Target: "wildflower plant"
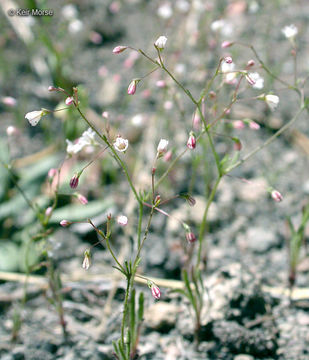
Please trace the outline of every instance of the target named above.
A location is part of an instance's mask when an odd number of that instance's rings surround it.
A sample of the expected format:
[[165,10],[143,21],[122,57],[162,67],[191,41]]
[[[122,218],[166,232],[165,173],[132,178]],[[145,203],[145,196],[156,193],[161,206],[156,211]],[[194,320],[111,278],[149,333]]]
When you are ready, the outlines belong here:
[[[153,84],[158,90],[174,92],[174,100],[180,115],[184,118],[190,113],[192,121],[176,126],[183,126],[187,135],[180,149],[176,148],[172,136],[165,132],[152,142],[152,159],[145,166],[149,176],[149,182],[146,189],[139,189],[132,175],[128,155],[135,146],[123,129],[118,133],[112,134],[107,125],[103,131],[89,118],[79,99],[79,87],[64,89],[56,84],[47,88],[63,100],[66,108],[51,110],[43,109],[28,112],[25,117],[32,127],[43,121],[48,121],[48,116],[56,111],[74,110],[85,126],[84,131],[76,141],[66,140],[66,151],[67,159],[73,157],[85,148],[93,147],[97,153],[91,158],[87,160],[87,164],[66,181],[74,192],[73,196],[82,204],[87,206],[88,199],[79,192],[79,183],[85,171],[89,171],[89,166],[105,152],[114,159],[116,165],[124,175],[129,189],[134,198],[137,211],[133,213],[134,219],[120,213],[115,216],[109,213],[103,226],[97,226],[91,218],[82,219],[98,234],[98,242],[84,251],[81,267],[86,270],[95,265],[92,256],[93,248],[101,243],[109,251],[114,268],[121,273],[126,281],[126,287],[120,329],[120,339],[113,344],[116,358],[120,360],[132,360],[137,355],[144,310],[144,293],[140,292],[137,297],[135,282],[138,277],[143,280],[154,300],[159,301],[164,297],[164,293],[154,281],[140,270],[144,245],[148,238],[154,216],[173,217],[168,211],[163,209],[164,204],[174,205],[177,198],[186,201],[192,208],[195,204],[195,200],[190,193],[175,193],[165,199],[161,192],[161,185],[168,177],[186,155],[192,156],[192,163],[199,164],[200,160],[196,154],[201,151],[210,170],[205,177],[205,205],[202,212],[201,222],[194,227],[179,219],[183,229],[180,236],[184,241],[187,259],[181,270],[183,286],[174,290],[188,300],[193,314],[195,338],[198,344],[202,321],[201,315],[205,306],[204,297],[206,290],[203,278],[206,268],[207,225],[210,206],[214,200],[223,178],[233,175],[233,171],[271,143],[285,131],[291,127],[304,111],[308,109],[308,100],[305,94],[305,83],[298,82],[296,70],[294,84],[282,79],[267,66],[253,45],[236,41],[224,40],[221,46],[222,52],[229,51],[236,47],[250,51],[250,58],[239,60],[225,53],[217,57],[215,69],[207,74],[197,96],[186,83],[179,79],[175,71],[170,70],[169,46],[173,45],[164,34],[154,40],[151,54],[147,51],[127,45],[118,45],[111,52],[117,57],[130,52],[137,55],[151,67],[146,74],[140,74],[130,82],[126,91],[127,95],[137,97],[145,79],[160,71],[160,80]],[[295,92],[298,97],[299,109],[291,119],[265,141],[243,156],[241,132],[246,127],[254,132],[260,129],[260,123],[246,118],[233,118],[234,105],[242,101],[254,102],[263,101],[266,109],[275,112],[281,103],[278,94],[264,89],[266,77],[276,81],[287,90]],[[128,258],[121,260],[113,246],[114,226],[124,227],[130,224],[135,224],[135,238]],[[58,311],[64,334],[66,330],[62,301],[60,276],[49,258],[49,281],[53,296],[53,301]],[[44,210],[36,208],[25,198],[34,209],[43,230],[36,235],[35,239],[48,238],[50,232],[49,221],[57,205],[59,190],[58,186],[53,194],[54,202]],[[290,225],[293,240],[291,244],[291,274],[294,274],[299,252],[300,240],[304,229],[296,230]],[[291,26],[282,30],[283,35],[291,41],[292,49],[296,49],[297,28]],[[211,31],[217,34],[222,33],[226,25],[223,19],[211,23]],[[274,201],[279,202],[284,199],[279,190],[265,189],[265,193],[269,192]],[[218,137],[226,140],[228,150],[224,153],[218,150],[217,141]],[[168,20],[171,9],[160,6],[159,16]],[[194,189],[194,182],[198,173],[195,165],[188,189]],[[59,225],[68,228],[75,222],[69,218],[61,220]],[[61,166],[57,170],[53,169],[48,174],[49,181],[60,174]],[[103,120],[108,124],[109,114],[105,110]],[[173,104],[165,102],[165,109],[171,109]],[[245,97],[251,91],[255,91],[255,96]],[[225,100],[220,104],[222,93]],[[158,169],[164,167],[164,172]],[[186,111],[182,107],[184,102]]]

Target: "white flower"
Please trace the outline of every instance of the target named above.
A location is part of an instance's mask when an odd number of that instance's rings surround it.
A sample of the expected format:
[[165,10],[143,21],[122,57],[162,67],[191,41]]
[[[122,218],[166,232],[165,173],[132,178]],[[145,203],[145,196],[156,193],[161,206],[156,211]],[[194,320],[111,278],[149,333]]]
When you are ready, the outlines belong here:
[[117,223],[121,226],[126,226],[128,222],[128,218],[124,215],[121,215],[117,217]]
[[129,143],[127,139],[125,139],[120,136],[119,135],[116,139],[116,140],[113,145],[116,150],[120,152],[125,152],[127,150],[128,146]]
[[222,30],[226,23],[225,21],[221,19],[222,20],[217,20],[211,23],[210,27],[213,32],[218,32],[216,31]]
[[158,145],[157,150],[157,158],[161,157],[162,156],[166,153],[167,149],[167,148],[169,141],[165,139],[161,139]]
[[44,110],[39,110],[41,111],[36,111],[28,112],[25,116],[25,117],[29,122],[32,126],[36,126],[41,119],[46,113]]
[[298,31],[297,27],[293,24],[292,24],[288,26],[286,26],[281,30],[284,35],[287,39],[293,38],[297,35]]
[[267,104],[270,108],[271,110],[275,110],[279,103],[279,98],[278,96],[270,94],[265,96],[265,100]]
[[225,81],[228,83],[233,83],[237,75],[237,74],[235,71],[234,73],[235,65],[232,61],[232,63],[228,63],[224,61],[223,61],[221,66],[221,70],[225,75]]
[[155,42],[156,47],[157,47],[161,50],[163,50],[167,41],[167,37],[163,36],[160,36]]
[[173,12],[173,11],[169,3],[166,3],[164,4],[158,8],[157,12],[158,16],[164,19],[168,19],[172,16]]
[[67,146],[67,150],[66,148],[67,153],[71,155],[75,154],[79,152],[85,147],[91,145],[98,145],[98,144],[95,139],[95,132],[90,128],[86,131],[84,131],[81,137],[77,139],[73,142],[67,139],[66,138]]
[[[248,77],[255,83],[253,85],[252,83],[252,87],[256,89],[262,89],[264,85],[264,79],[256,72],[252,72],[254,73],[248,73]],[[249,83],[251,82],[248,79]]]

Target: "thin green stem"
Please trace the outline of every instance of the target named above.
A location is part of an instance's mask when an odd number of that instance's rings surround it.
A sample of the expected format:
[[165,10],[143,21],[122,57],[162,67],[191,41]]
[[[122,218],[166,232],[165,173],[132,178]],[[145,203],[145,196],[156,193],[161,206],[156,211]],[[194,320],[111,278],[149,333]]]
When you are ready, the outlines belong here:
[[138,227],[137,232],[138,230],[137,237],[137,246],[138,244],[137,248],[141,247],[140,246],[141,240],[141,229],[142,225],[143,209],[143,204],[141,201],[139,204],[139,214]]
[[125,329],[125,325],[127,316],[128,306],[128,302],[130,290],[131,282],[131,278],[129,275],[127,278],[127,286],[125,296],[124,306],[123,315],[121,326],[121,338],[123,349],[125,346],[125,341],[124,337]]
[[199,239],[198,237],[199,243],[196,268],[199,268],[199,266],[201,259],[202,247],[204,235],[205,234],[206,224],[207,217],[210,206],[213,200],[220,182],[222,177],[223,176],[219,175],[213,188],[209,197],[204,211],[202,220],[199,233]]
[[76,108],[79,113],[84,120],[93,131],[102,139],[112,152],[117,161],[122,168],[127,178],[129,184],[135,196],[136,200],[140,203],[141,203],[141,201],[133,184],[127,169],[123,161],[121,160],[116,151],[110,143],[105,135],[100,133],[96,128],[86,117],[82,112],[79,107],[80,106],[76,105]]
[[226,169],[225,173],[229,173],[230,172],[237,167],[242,164],[258,152],[267,146],[271,143],[279,136],[285,131],[293,125],[299,116],[303,111],[306,107],[302,106],[290,121],[281,128],[273,135],[267,140],[262,144],[254,149],[240,160],[238,161],[233,165]]

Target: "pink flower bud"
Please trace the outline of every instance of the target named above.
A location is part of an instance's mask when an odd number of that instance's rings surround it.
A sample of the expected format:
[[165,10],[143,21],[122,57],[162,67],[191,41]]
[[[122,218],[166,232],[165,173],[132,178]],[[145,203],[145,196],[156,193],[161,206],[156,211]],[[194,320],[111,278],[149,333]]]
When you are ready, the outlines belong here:
[[67,220],[62,220],[61,219],[60,224],[62,227],[67,227],[73,223]]
[[113,54],[119,54],[125,51],[128,47],[126,46],[116,46],[113,50]]
[[129,94],[127,95],[134,95],[136,91],[137,83],[137,81],[136,80],[132,80],[128,87],[127,93]]
[[157,158],[159,158],[163,156],[167,151],[167,148],[169,141],[165,139],[161,139],[158,145],[157,150]]
[[239,120],[237,120],[233,122],[233,127],[236,129],[244,129],[245,125],[243,121]]
[[171,160],[172,156],[172,151],[170,150],[168,151],[167,151],[163,158],[163,159],[165,162],[169,162]]
[[196,145],[196,140],[195,136],[193,132],[191,132],[187,142],[187,147],[192,150],[195,149]]
[[228,64],[232,64],[233,62],[233,60],[231,56],[226,56],[224,59],[224,61]]
[[88,204],[88,200],[87,199],[84,195],[80,194],[75,195],[77,196],[77,198],[82,205],[84,205]]
[[69,106],[73,104],[74,102],[74,101],[73,97],[67,97],[65,101],[65,104]]
[[154,203],[157,207],[161,201],[161,196],[159,195],[158,194],[155,198]]
[[214,91],[210,91],[209,93],[209,97],[211,100],[215,100],[217,96],[215,92]]
[[110,114],[106,111],[105,111],[103,112],[102,113],[102,117],[108,119],[109,115]]
[[166,87],[166,82],[163,80],[159,80],[156,82],[156,86],[160,88],[162,88]]
[[152,283],[151,288],[151,292],[153,297],[158,300],[159,298],[160,300],[161,294],[159,287]]
[[271,197],[272,197],[274,201],[279,202],[281,202],[283,200],[283,196],[282,195],[279,191],[275,190],[274,189],[271,193]]
[[57,91],[58,89],[57,88],[53,86],[49,86],[48,89],[49,92]]
[[75,174],[71,179],[70,182],[70,187],[73,189],[77,188],[79,181],[79,174]]
[[223,41],[221,45],[222,48],[227,48],[233,45],[233,42],[227,41]]
[[46,217],[47,216],[50,216],[52,212],[53,208],[52,207],[48,207],[45,212]]
[[53,168],[51,168],[48,172],[48,178],[52,180],[56,175],[57,173],[57,169]]
[[8,96],[2,98],[2,103],[5,105],[9,107],[15,107],[17,103],[17,101],[14,97]]
[[242,149],[242,145],[239,139],[234,139],[234,148],[236,151],[240,151]]
[[186,240],[189,241],[187,242],[191,244],[195,242],[196,240],[196,238],[193,232],[189,231],[190,232],[186,232]]
[[255,65],[255,61],[252,59],[247,62],[247,67],[251,67]]
[[16,127],[12,126],[8,126],[6,130],[6,132],[8,136],[12,136],[17,135],[18,131]]
[[258,130],[260,129],[260,125],[254,121],[252,121],[249,123],[249,127],[254,130]]
[[128,218],[124,215],[121,215],[117,217],[117,223],[121,226],[126,226],[128,222]]

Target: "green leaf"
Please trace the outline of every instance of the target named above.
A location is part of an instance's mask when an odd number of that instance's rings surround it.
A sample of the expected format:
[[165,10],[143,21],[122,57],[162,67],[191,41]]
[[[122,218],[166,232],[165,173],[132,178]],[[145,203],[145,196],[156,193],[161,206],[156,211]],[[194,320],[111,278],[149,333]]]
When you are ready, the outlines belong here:
[[136,333],[135,328],[135,298],[136,292],[134,288],[133,288],[131,292],[130,303],[130,326],[131,340],[131,344],[134,344],[135,342],[135,337]]
[[139,295],[138,306],[138,322],[141,322],[143,320],[144,312],[144,294],[142,291]]
[[15,271],[19,270],[20,254],[19,249],[17,245],[8,241],[1,241],[0,244],[0,270],[3,271]]

